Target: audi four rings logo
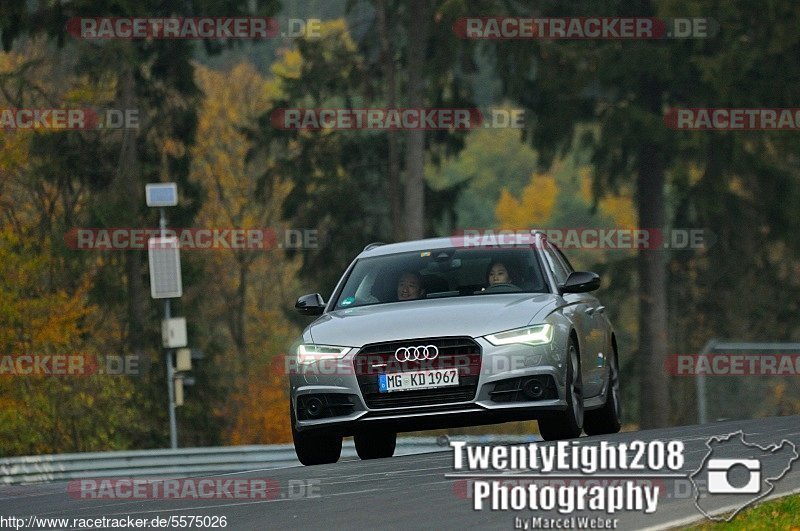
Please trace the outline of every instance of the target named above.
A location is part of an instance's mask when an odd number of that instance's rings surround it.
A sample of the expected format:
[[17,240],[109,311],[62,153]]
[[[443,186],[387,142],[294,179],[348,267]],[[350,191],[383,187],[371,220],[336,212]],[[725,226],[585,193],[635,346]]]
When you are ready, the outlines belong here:
[[437,357],[439,352],[437,347],[433,345],[427,345],[425,346],[402,347],[395,350],[395,357],[399,362],[414,361],[431,360]]

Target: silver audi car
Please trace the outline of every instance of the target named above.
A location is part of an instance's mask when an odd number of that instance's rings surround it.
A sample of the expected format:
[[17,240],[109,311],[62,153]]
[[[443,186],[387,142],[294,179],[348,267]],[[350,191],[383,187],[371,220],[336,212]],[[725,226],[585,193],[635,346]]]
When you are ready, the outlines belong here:
[[546,440],[617,432],[620,428],[618,348],[615,333],[601,303],[591,294],[601,283],[596,273],[574,271],[567,258],[538,231],[528,237],[504,244],[459,238],[439,238],[391,244],[370,244],[350,264],[327,302],[318,293],[300,297],[294,308],[303,315],[318,315],[293,345],[289,364],[291,425],[297,457],[305,465],[337,462],[340,456],[343,437],[353,435],[358,455],[363,459],[393,456],[398,432],[478,425],[537,419],[541,435]]

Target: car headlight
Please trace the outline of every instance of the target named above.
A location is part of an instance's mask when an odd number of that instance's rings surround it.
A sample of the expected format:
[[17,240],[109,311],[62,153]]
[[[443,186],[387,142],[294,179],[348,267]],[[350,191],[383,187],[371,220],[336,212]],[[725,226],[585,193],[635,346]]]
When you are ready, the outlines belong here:
[[538,345],[551,343],[553,335],[553,326],[549,324],[538,325],[506,331],[488,335],[484,337],[491,343],[496,346],[512,344],[519,344]]
[[329,359],[341,359],[353,349],[351,347],[335,346],[311,344],[300,344],[296,350],[297,357],[299,363],[304,364],[311,363],[317,361]]

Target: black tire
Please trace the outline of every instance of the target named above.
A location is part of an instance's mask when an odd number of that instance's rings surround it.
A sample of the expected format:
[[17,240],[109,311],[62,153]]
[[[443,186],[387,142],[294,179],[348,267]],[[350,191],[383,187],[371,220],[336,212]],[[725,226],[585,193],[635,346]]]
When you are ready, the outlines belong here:
[[300,462],[306,466],[336,463],[340,457],[342,446],[342,436],[331,432],[319,430],[307,430],[300,432],[295,429],[295,418],[293,406],[290,406],[291,423],[294,446],[296,454]]
[[582,430],[584,416],[582,378],[580,366],[580,359],[577,341],[571,336],[568,344],[566,381],[567,391],[566,396],[567,408],[563,416],[543,418],[538,421],[540,434],[545,441],[576,438],[580,436]]
[[607,388],[605,405],[598,409],[585,412],[584,430],[587,435],[600,435],[618,433],[621,427],[621,401],[619,391],[619,369],[616,349],[614,349],[611,362],[609,365],[609,384]]
[[396,432],[385,430],[366,430],[355,433],[354,440],[356,451],[359,457],[363,460],[392,457],[395,451],[397,434]]

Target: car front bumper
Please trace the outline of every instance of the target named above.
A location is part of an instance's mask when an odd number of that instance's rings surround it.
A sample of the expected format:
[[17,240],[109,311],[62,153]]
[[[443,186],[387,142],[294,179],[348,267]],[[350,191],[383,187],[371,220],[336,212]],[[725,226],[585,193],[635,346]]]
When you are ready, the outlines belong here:
[[[520,344],[495,346],[481,338],[468,338],[480,348],[480,366],[474,396],[466,400],[420,405],[411,404],[395,407],[370,407],[363,392],[364,376],[359,377],[354,366],[355,350],[342,359],[293,366],[290,372],[290,397],[296,415],[293,421],[297,431],[321,429],[335,431],[346,437],[361,429],[373,426],[389,427],[397,432],[491,424],[519,420],[534,420],[563,412],[567,408],[565,382],[566,376],[564,341],[553,340],[550,344],[533,346]],[[522,384],[532,378],[537,378],[551,386],[540,399],[532,399],[521,391]],[[315,419],[308,414],[308,400],[322,399],[322,413]],[[390,395],[398,396],[409,391],[399,391]],[[442,393],[452,388],[441,388]],[[515,385],[521,389],[515,393]]]

